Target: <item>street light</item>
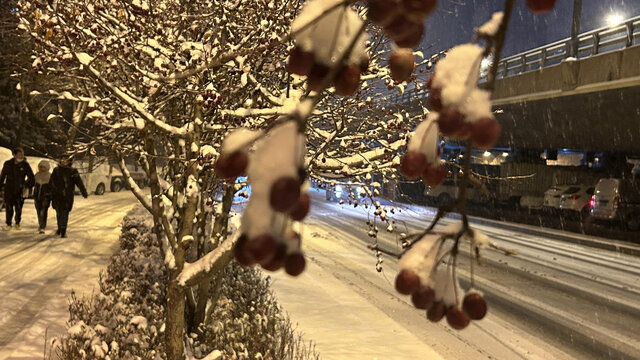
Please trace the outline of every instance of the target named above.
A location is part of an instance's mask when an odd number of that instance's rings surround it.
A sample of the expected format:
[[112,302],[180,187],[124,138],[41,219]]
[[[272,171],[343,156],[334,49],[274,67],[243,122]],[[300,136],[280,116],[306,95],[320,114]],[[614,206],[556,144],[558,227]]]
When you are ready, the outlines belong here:
[[617,13],[611,13],[613,14],[608,14],[605,19],[608,26],[610,27],[614,27],[619,25],[624,21],[624,17],[621,14]]

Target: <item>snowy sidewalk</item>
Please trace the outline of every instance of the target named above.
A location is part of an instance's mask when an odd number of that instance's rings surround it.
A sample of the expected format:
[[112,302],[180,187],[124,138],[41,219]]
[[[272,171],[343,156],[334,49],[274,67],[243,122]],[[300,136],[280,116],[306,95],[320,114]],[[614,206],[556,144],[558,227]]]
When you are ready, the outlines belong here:
[[[55,231],[55,212],[50,208],[47,234],[37,235],[37,221],[32,200],[25,202],[21,231],[0,231],[0,293],[2,297],[0,304],[0,359],[42,359],[46,332],[49,339],[66,331],[66,322],[69,317],[68,307],[70,294],[74,291],[77,297],[88,296],[97,288],[98,273],[108,264],[110,257],[116,248],[122,219],[137,201],[131,193],[125,191],[118,193],[108,193],[103,196],[90,196],[87,200],[77,197],[70,219],[68,238],[64,239],[51,234]],[[0,215],[4,219],[4,211]]]

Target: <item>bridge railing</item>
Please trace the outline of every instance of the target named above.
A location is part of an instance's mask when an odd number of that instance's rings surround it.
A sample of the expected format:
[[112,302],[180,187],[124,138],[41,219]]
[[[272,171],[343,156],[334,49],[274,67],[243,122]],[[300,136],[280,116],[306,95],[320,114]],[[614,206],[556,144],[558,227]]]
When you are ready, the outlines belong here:
[[[640,44],[640,16],[626,20],[618,25],[601,28],[578,35],[577,54],[576,58],[581,59],[607,52],[624,49],[634,45]],[[504,78],[558,64],[570,57],[570,51],[572,43],[571,38],[566,38],[559,41],[504,58],[498,63],[497,78]],[[390,102],[407,102],[426,97],[428,90],[422,86],[418,91],[411,89],[407,90],[402,94],[394,94],[387,97]],[[486,76],[481,76],[480,82],[486,81]]]

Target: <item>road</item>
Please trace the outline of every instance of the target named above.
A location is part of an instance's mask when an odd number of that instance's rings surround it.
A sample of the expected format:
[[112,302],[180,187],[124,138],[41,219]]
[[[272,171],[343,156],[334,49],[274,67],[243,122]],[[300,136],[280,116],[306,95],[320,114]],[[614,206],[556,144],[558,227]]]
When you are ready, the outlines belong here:
[[62,239],[52,234],[55,230],[55,212],[51,209],[48,220],[48,234],[37,235],[37,223],[32,199],[25,202],[21,231],[0,232],[0,303],[0,359],[42,359],[46,333],[48,339],[66,331],[66,322],[69,318],[68,303],[72,290],[78,298],[89,295],[97,288],[99,271],[107,265],[110,257],[117,248],[117,241],[123,216],[137,203],[131,192],[124,191],[119,193],[108,193],[103,196],[90,196],[87,200],[77,196],[73,211],[70,215],[68,238]]
[[[386,256],[382,274],[375,271],[376,258],[366,246],[371,241],[367,234],[367,210],[326,202],[322,193],[314,193],[312,211],[303,228],[303,246],[309,265],[301,279],[293,279],[281,273],[271,274],[276,295],[308,340],[314,340],[324,359],[434,359],[440,357],[449,359],[639,359],[640,346],[640,258],[633,256],[561,241],[510,226],[472,224],[501,246],[518,251],[519,255],[508,257],[494,250],[483,250],[483,265],[475,268],[475,285],[485,293],[490,309],[486,318],[459,332],[450,329],[445,322],[434,324],[427,321],[423,312],[412,308],[409,299],[396,293],[393,288],[393,280],[397,270],[397,260]],[[395,215],[396,225],[404,231],[422,230],[434,215],[433,209],[413,207]],[[468,288],[469,256],[463,247],[457,269],[463,287]],[[397,234],[387,234],[383,227],[379,234],[380,245],[398,251]],[[444,218],[443,226],[459,220]]]

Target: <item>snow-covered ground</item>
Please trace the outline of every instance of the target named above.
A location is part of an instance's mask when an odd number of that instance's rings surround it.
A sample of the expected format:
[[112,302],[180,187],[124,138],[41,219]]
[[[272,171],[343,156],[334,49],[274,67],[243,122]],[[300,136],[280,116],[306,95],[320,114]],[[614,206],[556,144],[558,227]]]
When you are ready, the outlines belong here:
[[[50,208],[47,234],[37,235],[37,223],[33,200],[26,200],[24,207],[21,231],[0,231],[0,340],[0,359],[42,359],[46,333],[49,339],[65,331],[68,318],[68,300],[73,290],[78,298],[96,291],[99,271],[107,265],[110,257],[116,248],[122,218],[137,202],[130,192],[125,191],[118,193],[108,193],[103,196],[90,196],[87,200],[76,196],[74,208],[70,215],[68,238],[62,239],[52,234],[56,230],[55,211]],[[5,215],[2,211],[0,215],[3,221]]]
[[[278,299],[309,340],[315,341],[323,359],[470,359],[485,358],[508,359],[570,359],[575,358],[612,359],[640,348],[634,336],[640,328],[640,321],[632,315],[640,308],[640,258],[564,242],[537,235],[491,225],[474,224],[502,246],[519,250],[520,256],[506,257],[494,251],[484,251],[484,265],[476,270],[476,286],[485,291],[490,307],[488,316],[460,332],[452,331],[445,323],[433,324],[426,320],[423,312],[412,308],[408,298],[396,293],[392,287],[397,268],[395,259],[385,258],[383,274],[375,271],[376,259],[366,245],[369,240],[365,223],[368,215],[363,210],[326,202],[323,194],[314,194],[311,213],[304,226],[303,247],[308,263],[308,269],[297,280],[282,273],[271,274]],[[432,208],[404,207],[403,213],[396,216],[398,225],[413,230],[424,224],[434,215]],[[462,253],[458,267],[465,287],[469,264],[468,258]],[[380,242],[389,249],[397,249],[394,235],[385,234],[381,231]],[[444,224],[452,223],[453,219],[445,219]]]

